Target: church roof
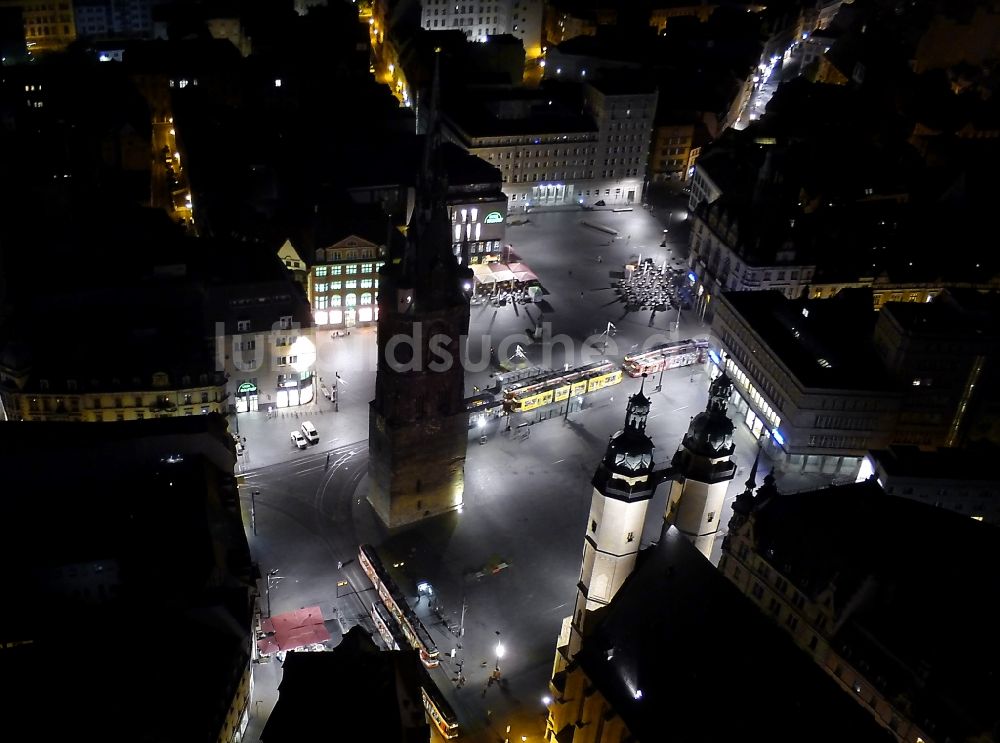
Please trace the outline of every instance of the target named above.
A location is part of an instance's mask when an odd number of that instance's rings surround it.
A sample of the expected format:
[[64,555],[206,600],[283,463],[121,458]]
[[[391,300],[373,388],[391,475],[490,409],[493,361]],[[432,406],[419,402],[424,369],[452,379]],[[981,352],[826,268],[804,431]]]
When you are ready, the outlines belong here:
[[857,702],[850,698],[747,598],[707,561],[699,551],[673,527],[667,528],[658,543],[640,553],[640,560],[609,606],[594,613],[576,661],[638,741],[718,741],[751,740],[788,741],[888,741],[892,739]]

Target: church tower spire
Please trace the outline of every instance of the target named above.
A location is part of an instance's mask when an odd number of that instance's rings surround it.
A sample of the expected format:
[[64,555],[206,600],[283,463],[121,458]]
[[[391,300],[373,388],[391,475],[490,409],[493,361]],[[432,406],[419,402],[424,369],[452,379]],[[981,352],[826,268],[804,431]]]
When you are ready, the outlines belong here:
[[370,403],[369,448],[369,502],[385,525],[393,529],[461,507],[463,500],[468,417],[464,401],[464,378],[460,342],[468,333],[470,311],[466,286],[471,284],[471,270],[458,264],[452,250],[451,227],[446,204],[447,182],[441,146],[438,104],[439,66],[436,60],[421,167],[418,174],[415,205],[401,255],[391,253],[381,271],[378,301],[377,369],[375,399]]
[[586,526],[581,574],[573,614],[570,620],[568,659],[572,659],[580,646],[587,613],[609,603],[634,567],[639,549],[647,509],[658,481],[653,471],[653,443],[644,431],[651,403],[641,390],[629,398],[624,428],[611,436],[605,454],[593,478],[592,503]]
[[724,372],[711,382],[706,410],[693,418],[678,450],[672,460],[675,479],[672,483],[665,520],[676,526],[709,559],[720,527],[723,504],[730,480],[735,476],[736,466],[731,458],[735,448],[733,442],[734,425],[727,415],[729,400],[734,387],[731,381]]

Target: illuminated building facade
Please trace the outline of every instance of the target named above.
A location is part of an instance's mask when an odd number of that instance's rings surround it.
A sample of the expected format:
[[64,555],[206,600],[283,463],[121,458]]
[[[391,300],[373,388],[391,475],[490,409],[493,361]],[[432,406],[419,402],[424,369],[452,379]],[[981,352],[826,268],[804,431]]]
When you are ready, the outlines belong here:
[[25,41],[29,54],[38,54],[65,50],[77,37],[72,0],[0,0],[0,6],[20,8],[24,25]]
[[384,247],[357,235],[350,235],[330,245],[316,250],[313,263],[308,276],[309,285],[308,293],[317,327],[351,328],[360,325],[367,325],[378,321],[378,311],[379,271],[384,264],[383,256]]
[[658,483],[658,475],[653,472],[653,444],[645,432],[651,402],[641,391],[629,398],[624,429],[611,436],[605,455],[594,476],[592,500],[585,538],[581,572],[576,600],[569,628],[570,636],[567,658],[572,659],[581,646],[587,614],[609,603],[634,568],[639,549],[648,506]]
[[733,417],[754,432],[779,468],[854,477],[868,448],[884,448],[890,442],[900,408],[901,392],[887,373],[871,339],[877,314],[870,308],[870,296],[844,294],[833,300],[793,301],[776,292],[741,292],[721,294],[712,327],[720,341],[719,351],[710,353],[713,363],[732,379],[735,388],[730,404]]
[[542,55],[541,41],[543,0],[470,0],[457,3],[446,0],[425,0],[421,4],[420,26],[426,30],[459,30],[471,41],[485,42],[488,36],[511,34],[522,41],[527,59],[534,59]]
[[504,245],[507,209],[507,201],[501,192],[498,198],[487,198],[481,201],[467,202],[449,207],[453,233],[452,238],[453,253],[461,260],[467,251],[469,264],[486,263],[500,260]]
[[[3,327],[4,344],[0,352],[0,418],[9,420],[46,421],[114,422],[200,415],[225,411],[228,399],[226,378],[213,357],[205,335],[200,291],[195,288],[162,283],[138,284],[129,288],[117,287],[89,295],[71,294],[65,297],[41,296],[15,310]],[[114,343],[97,353],[90,333],[66,333],[54,344],[48,336],[37,334],[37,328],[70,316],[81,326],[100,328],[110,315],[117,317]]]
[[225,376],[208,366],[173,375],[160,371],[151,374],[134,375],[123,369],[118,375],[94,377],[86,371],[69,375],[64,370],[59,373],[28,367],[17,368],[15,359],[0,356],[0,397],[3,409],[0,420],[104,422],[135,420],[225,412],[227,397]]
[[[650,181],[655,182],[687,182],[701,149],[701,136],[705,127],[698,122],[682,123],[664,123],[655,126],[650,156]],[[704,135],[707,141],[707,131]]]
[[721,292],[776,290],[791,298],[800,296],[809,284],[816,270],[815,262],[802,259],[793,242],[766,226],[760,224],[761,220],[751,209],[743,209],[730,204],[724,195],[708,204],[699,205],[692,215],[689,285],[694,301],[694,309],[702,319],[711,319]]
[[[657,99],[656,88],[645,87],[641,82],[610,82],[586,83],[581,101],[560,101],[544,91],[491,91],[489,100],[476,101],[449,113],[450,136],[463,148],[498,168],[502,174],[503,192],[509,197],[509,211],[527,210],[534,206],[579,205],[627,205],[641,202]],[[579,115],[581,106],[588,114]]]
[[997,298],[971,290],[945,292],[932,303],[887,303],[879,313],[872,309],[870,291],[845,291],[828,300],[790,300],[774,292],[736,292],[723,294],[712,327],[720,342],[719,352],[711,351],[712,360],[736,383],[731,405],[737,417],[757,435],[781,468],[854,477],[869,449],[884,449],[894,443],[925,447],[960,446],[980,439],[997,441],[996,364]]
[[225,371],[230,409],[238,413],[277,408],[294,407],[312,402],[316,394],[314,385],[316,353],[312,313],[305,293],[273,253],[253,258],[243,257],[236,251],[227,254],[232,261],[218,271],[208,289],[208,305],[213,325],[217,368]]
[[115,36],[151,37],[153,30],[153,6],[157,3],[152,0],[74,0],[73,5],[78,36],[95,38]]
[[667,506],[666,521],[674,525],[707,559],[711,558],[715,539],[721,525],[723,506],[728,487],[735,474],[736,466],[732,459],[735,447],[732,441],[734,426],[727,413],[734,385],[725,374],[720,374],[711,383],[706,410],[693,417],[689,428],[672,460],[673,478]]

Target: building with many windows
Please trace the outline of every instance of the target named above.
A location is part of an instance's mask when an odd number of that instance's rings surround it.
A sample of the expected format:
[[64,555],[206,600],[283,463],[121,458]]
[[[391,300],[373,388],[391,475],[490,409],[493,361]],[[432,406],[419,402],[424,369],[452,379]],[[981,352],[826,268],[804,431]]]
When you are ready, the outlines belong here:
[[657,94],[656,89],[641,82],[587,82],[580,90],[560,85],[534,90],[489,91],[489,95],[447,110],[450,137],[462,147],[500,169],[504,192],[509,198],[509,210],[526,210],[534,206],[636,204],[642,200]]
[[77,37],[72,0],[0,0],[0,6],[20,8],[24,26],[25,41],[28,53],[33,55],[65,50]]
[[[228,399],[225,376],[217,366],[205,337],[200,292],[176,287],[147,285],[131,289],[117,288],[114,301],[110,296],[84,297],[76,293],[65,298],[46,297],[32,309],[15,313],[3,327],[3,347],[0,356],[0,420],[105,422],[124,421],[225,412]],[[89,329],[64,334],[56,341],[37,331],[71,315],[77,327]],[[104,329],[109,317],[116,317],[114,332]],[[102,352],[95,352],[102,338],[108,341]]]
[[75,0],[73,6],[78,36],[84,37],[98,38],[110,36],[123,36],[149,38],[153,31],[153,8],[157,3],[153,0]]
[[956,295],[948,291],[931,303],[890,303],[875,312],[869,290],[846,291],[829,300],[792,300],[776,292],[729,292],[721,294],[712,327],[722,346],[712,359],[736,382],[734,405],[740,419],[764,441],[778,467],[855,478],[869,449],[883,449],[894,442],[926,447],[959,446],[982,439],[997,440],[996,327],[995,298],[970,291]]
[[462,0],[456,3],[449,0],[424,0],[421,4],[420,27],[426,30],[459,30],[471,41],[485,42],[488,36],[510,34],[521,40],[528,60],[542,56],[542,20],[543,0]]
[[665,115],[662,121],[656,123],[650,155],[650,181],[655,182],[687,182],[694,171],[694,165],[701,151],[701,146],[708,141],[708,134],[704,125],[698,120],[687,120],[683,117]]
[[833,300],[792,301],[779,292],[742,292],[721,293],[712,327],[720,342],[719,353],[713,352],[712,359],[736,384],[731,407],[734,420],[742,421],[762,442],[779,468],[854,477],[867,450],[890,444],[900,409],[902,392],[885,368],[872,340],[877,315],[867,295],[846,293]]
[[314,261],[308,276],[308,293],[317,328],[328,326],[346,328],[374,323],[378,321],[378,308],[379,270],[383,264],[384,245],[357,235],[348,235],[342,239],[315,250]]
[[1000,694],[1000,682],[995,671],[1000,652],[991,602],[1000,590],[995,564],[1000,554],[996,528],[922,503],[886,495],[874,480],[795,494],[780,494],[770,474],[754,496],[753,475],[736,501],[718,569],[778,628],[842,689],[842,694],[899,742],[994,740],[1000,721],[996,699]]
[[314,325],[306,295],[275,254],[263,249],[256,254],[244,246],[222,247],[209,264],[203,267],[207,294],[207,317],[211,324],[210,337],[214,337],[216,366],[225,372],[230,411],[238,413],[303,405],[313,402],[316,392],[314,383],[316,354]]

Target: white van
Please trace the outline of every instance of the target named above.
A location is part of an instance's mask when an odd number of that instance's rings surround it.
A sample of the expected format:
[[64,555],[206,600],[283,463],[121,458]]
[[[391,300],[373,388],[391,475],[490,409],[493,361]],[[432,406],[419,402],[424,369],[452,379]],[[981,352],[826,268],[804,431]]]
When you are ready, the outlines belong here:
[[312,444],[318,443],[319,439],[319,435],[317,430],[313,424],[310,421],[306,421],[301,424],[301,429],[306,439]]

